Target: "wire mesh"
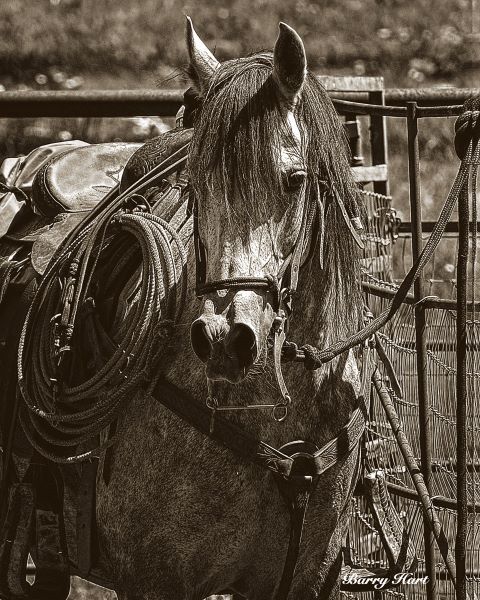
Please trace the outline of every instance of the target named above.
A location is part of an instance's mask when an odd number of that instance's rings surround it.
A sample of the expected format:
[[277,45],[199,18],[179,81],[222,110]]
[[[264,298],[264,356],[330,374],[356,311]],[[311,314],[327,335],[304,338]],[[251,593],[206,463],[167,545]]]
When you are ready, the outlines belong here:
[[[457,523],[456,496],[457,492],[456,369],[456,310],[426,306],[425,311],[426,375],[428,394],[428,412],[432,437],[432,469],[431,492],[450,548],[454,548]],[[478,266],[476,262],[476,241],[472,234],[470,242],[470,262],[468,276],[468,298],[471,303],[467,321],[467,479],[468,509],[466,555],[467,591],[471,598],[480,597],[480,448],[480,413],[477,409],[479,398],[480,372],[480,319],[473,309],[478,293]],[[389,485],[393,501],[417,550],[419,562],[415,576],[421,578],[426,572],[422,511],[411,479],[382,407],[376,396],[372,394],[370,419],[367,425],[365,442],[367,464],[371,470],[382,470]],[[404,304],[379,335],[381,341],[398,377],[403,393],[401,398],[396,395],[381,364],[378,367],[386,383],[417,461],[421,463],[420,441],[422,434],[419,417],[418,374],[416,357],[415,314],[414,304]],[[364,256],[362,260],[363,282],[394,293],[398,287],[396,281],[401,280],[410,267],[409,239],[401,238],[395,243],[395,212],[391,205],[391,198],[371,193],[364,193],[367,216]],[[359,497],[352,502],[348,537],[355,563],[366,568],[387,567],[388,563],[372,518],[363,498]],[[450,235],[443,239],[424,274],[425,290],[428,295],[437,298],[456,299],[456,272],[449,267],[450,278],[445,278],[445,261],[452,265],[458,248],[457,238]],[[342,592],[342,598],[369,600],[400,598],[416,600],[427,599],[426,585],[408,583],[391,589],[372,592]],[[442,600],[455,599],[455,590],[437,548],[434,555],[435,571],[435,598]],[[366,302],[375,315],[385,309],[390,300],[370,290],[366,295]],[[399,486],[408,494],[400,493]],[[476,210],[472,217],[476,223]]]

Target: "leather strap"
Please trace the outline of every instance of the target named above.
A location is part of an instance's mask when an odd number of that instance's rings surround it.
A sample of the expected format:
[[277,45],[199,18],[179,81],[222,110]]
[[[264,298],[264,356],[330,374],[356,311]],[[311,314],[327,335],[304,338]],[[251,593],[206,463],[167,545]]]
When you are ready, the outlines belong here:
[[[56,478],[51,469],[56,469],[56,465],[46,465],[38,456],[31,464],[25,477],[26,481],[11,486],[7,513],[0,540],[0,597],[10,600],[66,600],[69,594],[70,579],[62,512],[63,496],[58,489],[53,491],[51,476]],[[31,587],[26,579],[27,559],[31,551],[36,565],[35,582]]]
[[80,479],[80,484],[77,496],[77,566],[79,574],[84,577],[88,577],[92,567],[93,559],[93,541],[96,522],[95,517],[96,478],[99,460],[95,459],[82,465],[82,471]]
[[16,388],[17,384],[15,366],[17,344],[23,323],[29,306],[37,287],[36,281],[31,271],[31,277],[20,295],[14,317],[10,325],[6,342],[5,353],[6,359],[3,365],[2,380],[2,390],[0,396],[0,401],[2,421],[2,437],[4,441],[3,454],[3,469],[0,490],[0,519],[4,518],[6,514],[10,484],[14,482],[13,463],[13,448],[19,422],[18,417],[21,402],[21,398]]
[[[272,291],[274,295],[273,307],[276,313],[280,308],[280,295],[279,288],[285,274],[289,269],[289,283],[287,293],[289,295],[296,291],[299,273],[307,237],[312,228],[317,210],[317,199],[307,201],[307,205],[302,215],[302,221],[295,245],[290,255],[286,258],[277,274],[263,277],[243,276],[206,282],[206,265],[205,250],[198,231],[198,213],[197,202],[191,191],[189,203],[190,209],[193,214],[194,224],[194,243],[196,262],[196,292],[199,297],[211,292],[221,289],[247,290],[252,289],[266,289]],[[317,183],[316,194],[321,193]],[[307,259],[311,257],[312,252],[309,252]],[[313,246],[316,240],[312,240]]]
[[0,259],[0,305],[4,298],[9,286],[12,277],[19,265],[18,261],[6,259]]
[[7,512],[0,540],[0,597],[10,600],[20,600],[28,597],[30,587],[26,579],[26,568],[30,542],[32,538],[34,529],[34,491],[31,483],[18,483],[11,486]]
[[306,513],[311,495],[315,489],[318,481],[318,476],[304,475],[298,475],[292,475],[286,480],[282,478],[276,478],[277,484],[282,495],[287,504],[290,515],[290,531],[288,547],[282,574],[274,600],[286,600],[292,584],[298,559]]
[[208,408],[163,378],[157,384],[153,393],[154,397],[175,414],[206,435],[248,461],[253,462],[274,473],[279,490],[286,502],[290,513],[290,531],[289,542],[281,578],[275,600],[285,600],[290,590],[297,562],[306,512],[311,494],[315,489],[320,474],[326,471],[357,447],[363,433],[366,415],[364,401],[363,408],[357,408],[349,421],[340,431],[336,437],[319,449],[311,443],[302,441],[291,442],[278,449],[254,438],[238,427],[220,416],[216,417],[215,428],[211,428],[211,414]]
[[[302,219],[301,228],[291,256],[290,269],[290,280],[289,287],[292,292],[296,291],[298,282],[299,273],[307,235],[311,229],[317,206],[316,198],[312,201],[311,199],[307,200],[308,204],[303,212]],[[279,273],[277,276],[278,280],[282,278],[283,273]],[[316,189],[316,194],[319,195],[318,183]]]
[[70,573],[63,512],[64,497],[63,492],[63,479],[58,466],[45,460],[37,453],[32,460],[29,469],[35,492],[34,506],[35,526],[35,537],[30,543],[36,549],[33,553],[35,565],[35,582],[28,590],[30,600],[66,600],[69,594],[70,586]]
[[340,195],[334,186],[332,186],[333,194],[342,213],[345,222],[355,242],[359,248],[363,250],[365,246],[358,232],[362,228],[361,223],[358,216],[351,218]]
[[[274,473],[288,478],[291,474],[295,459],[263,441],[258,440],[220,415],[215,417],[215,426],[211,432],[211,410],[207,407],[164,378],[158,381],[152,395],[162,404],[178,416],[202,433],[246,460],[253,462]],[[326,471],[352,451],[359,442],[363,433],[365,420],[365,404],[363,407],[355,409],[349,421],[340,431],[338,435],[309,457],[311,475],[320,475]]]

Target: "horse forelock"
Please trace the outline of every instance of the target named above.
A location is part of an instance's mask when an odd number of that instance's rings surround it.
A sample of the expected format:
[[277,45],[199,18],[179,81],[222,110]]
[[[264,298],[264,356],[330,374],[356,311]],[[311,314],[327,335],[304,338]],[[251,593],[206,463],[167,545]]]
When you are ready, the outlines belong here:
[[272,202],[278,202],[283,196],[281,173],[278,166],[282,143],[287,127],[272,77],[272,58],[265,54],[224,62],[214,75],[195,124],[195,131],[190,154],[190,171],[192,183],[199,199],[205,198],[215,190],[215,195],[224,199],[224,208],[239,226],[249,227],[251,221],[264,213],[268,214]]
[[[301,144],[294,140],[290,123],[273,77],[273,57],[271,53],[262,52],[251,56],[222,63],[213,76],[196,119],[189,160],[189,167],[191,182],[199,202],[213,194],[224,203],[219,207],[232,221],[237,230],[249,230],[254,222],[271,216],[279,203],[287,202],[288,196],[284,190],[279,157],[286,142],[293,146],[297,145],[307,172],[307,189],[315,193],[317,179],[324,180],[338,191],[347,207],[356,201],[358,191],[352,176],[344,131],[334,107],[326,91],[315,76],[309,72],[293,113],[301,134]],[[346,301],[359,302],[351,292],[358,284],[358,264],[356,260],[356,249],[343,219],[339,218],[334,209],[326,212],[325,252],[332,258],[325,263],[331,279],[338,281],[345,290]]]

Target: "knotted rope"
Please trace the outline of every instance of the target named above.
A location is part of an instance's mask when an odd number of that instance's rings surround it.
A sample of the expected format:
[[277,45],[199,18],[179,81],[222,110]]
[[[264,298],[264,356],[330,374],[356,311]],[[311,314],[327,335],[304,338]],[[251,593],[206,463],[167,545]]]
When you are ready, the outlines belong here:
[[304,366],[309,370],[317,369],[346,351],[365,342],[391,320],[404,301],[413,283],[420,275],[440,242],[459,198],[462,193],[468,193],[468,182],[472,169],[472,165],[478,165],[480,161],[480,120],[479,116],[480,96],[465,101],[464,110],[457,120],[455,126],[455,148],[461,161],[458,172],[434,228],[421,253],[404,279],[388,308],[362,329],[345,340],[340,340],[326,348],[322,349],[306,344],[300,350],[304,358]]
[[455,123],[455,133],[454,144],[457,155],[460,160],[464,160],[471,142],[477,144],[480,134],[480,96],[467,99],[463,106],[463,112],[458,117]]

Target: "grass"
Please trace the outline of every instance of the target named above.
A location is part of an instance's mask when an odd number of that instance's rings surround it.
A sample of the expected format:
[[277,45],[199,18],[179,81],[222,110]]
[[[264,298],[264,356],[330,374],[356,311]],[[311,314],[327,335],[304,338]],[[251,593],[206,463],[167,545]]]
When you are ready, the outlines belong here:
[[317,70],[345,68],[368,74],[386,74],[388,84],[409,78],[419,81],[426,76],[454,76],[469,59],[465,36],[471,25],[470,0],[452,0],[442,3],[431,0],[416,0],[414,10],[406,0],[339,0],[335,2],[296,0],[288,2],[280,0],[212,0],[199,6],[198,1],[144,0],[140,4],[123,0],[58,0],[9,0],[0,7],[0,71],[5,81],[24,83],[31,75],[56,66],[63,70],[89,73],[111,71],[151,71],[162,65],[175,68],[186,62],[183,35],[185,13],[192,17],[199,32],[220,59],[243,55],[255,49],[271,47],[276,36],[278,22],[282,20],[294,25],[305,41],[312,68]]

